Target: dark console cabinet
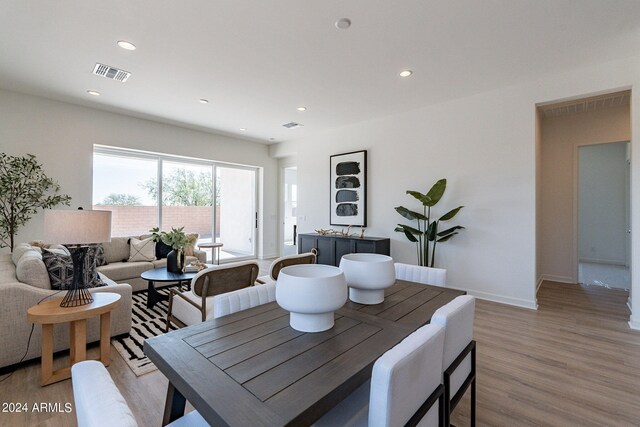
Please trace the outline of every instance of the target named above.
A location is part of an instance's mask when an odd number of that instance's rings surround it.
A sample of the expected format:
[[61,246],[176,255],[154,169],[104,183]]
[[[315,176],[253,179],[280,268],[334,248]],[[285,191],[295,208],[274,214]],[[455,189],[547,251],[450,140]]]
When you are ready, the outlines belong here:
[[390,239],[378,237],[348,237],[333,235],[321,235],[316,233],[298,234],[298,249],[299,253],[311,252],[315,248],[317,252],[317,263],[338,266],[343,255],[351,253],[374,253],[386,255],[390,255]]

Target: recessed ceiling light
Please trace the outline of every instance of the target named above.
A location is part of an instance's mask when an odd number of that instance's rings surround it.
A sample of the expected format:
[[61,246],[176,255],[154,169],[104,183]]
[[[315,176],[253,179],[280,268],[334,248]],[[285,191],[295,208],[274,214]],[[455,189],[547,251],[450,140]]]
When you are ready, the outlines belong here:
[[238,130],[242,131],[246,131],[248,129],[244,128],[241,128]]
[[411,70],[404,70],[399,73],[399,75],[402,77],[408,77],[412,75],[413,73],[413,71]]
[[297,110],[302,112],[307,110],[307,108],[303,106],[299,106],[301,107],[297,107]]
[[136,50],[136,46],[132,43],[128,41],[122,40],[121,40],[117,42],[117,44],[118,46],[126,50],[130,50],[131,51]]
[[87,90],[87,93],[93,96],[100,96],[100,93],[94,90]]
[[206,99],[199,99],[199,102],[203,104],[207,104],[209,101]]
[[347,18],[342,18],[338,20],[335,23],[336,28],[341,29],[348,29],[351,25],[351,20]]

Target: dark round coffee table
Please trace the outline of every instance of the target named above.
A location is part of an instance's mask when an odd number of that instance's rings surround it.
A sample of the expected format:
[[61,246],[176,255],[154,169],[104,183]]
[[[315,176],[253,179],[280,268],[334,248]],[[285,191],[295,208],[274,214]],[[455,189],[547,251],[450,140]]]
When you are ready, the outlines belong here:
[[[159,288],[163,288],[177,284],[181,286],[186,281],[187,285],[198,272],[178,273],[167,272],[166,266],[145,271],[141,274],[141,278],[148,281],[148,287],[147,308],[151,308],[159,302],[168,300],[168,295],[161,294],[156,290]],[[155,283],[171,283],[171,285],[167,285],[156,287]],[[207,268],[212,267],[213,266],[207,263]]]

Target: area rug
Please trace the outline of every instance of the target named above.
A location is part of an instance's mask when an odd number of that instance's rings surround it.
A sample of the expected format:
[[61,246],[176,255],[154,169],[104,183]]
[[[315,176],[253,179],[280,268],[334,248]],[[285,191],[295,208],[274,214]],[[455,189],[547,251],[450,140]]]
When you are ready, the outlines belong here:
[[[147,296],[146,290],[145,292],[134,293],[132,297],[132,326],[129,336],[124,338],[114,338],[111,342],[134,373],[138,376],[151,372],[157,369],[155,365],[147,358],[143,352],[143,344],[145,339],[166,333],[165,332],[168,305],[168,301],[162,301],[149,310],[146,306]],[[158,289],[159,292],[166,295],[169,293],[169,289]],[[171,330],[177,329],[172,323]]]

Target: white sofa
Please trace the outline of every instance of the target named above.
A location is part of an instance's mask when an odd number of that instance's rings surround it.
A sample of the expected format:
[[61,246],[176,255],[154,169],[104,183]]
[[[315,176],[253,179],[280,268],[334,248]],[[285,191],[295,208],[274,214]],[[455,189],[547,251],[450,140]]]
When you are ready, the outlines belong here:
[[[27,309],[59,291],[51,290],[49,277],[38,249],[28,249],[23,246],[12,254],[0,255],[0,298],[3,308],[0,312],[0,368],[20,362],[26,351],[31,325],[27,319]],[[127,284],[118,284],[101,274],[101,279],[108,285],[90,289],[90,292],[113,292],[122,295],[121,302],[112,314],[111,335],[115,336],[129,333],[131,327],[132,287]],[[69,326],[60,324],[54,326],[54,351],[69,349]],[[41,327],[35,326],[24,361],[39,357],[41,353]],[[99,316],[87,320],[87,342],[99,341]],[[62,291],[54,297],[63,297],[66,291]]]
[[[147,282],[139,277],[144,271],[152,269],[166,266],[166,259],[147,261],[131,262],[127,261],[130,255],[130,246],[129,241],[131,237],[142,239],[150,237],[150,235],[142,235],[144,236],[113,237],[111,241],[103,244],[106,260],[109,264],[97,267],[97,271],[105,275],[117,283],[126,283],[130,284],[134,292],[147,289]],[[206,252],[202,251],[194,250],[194,256],[187,256],[186,259],[187,264],[197,259],[204,263],[206,260]]]

